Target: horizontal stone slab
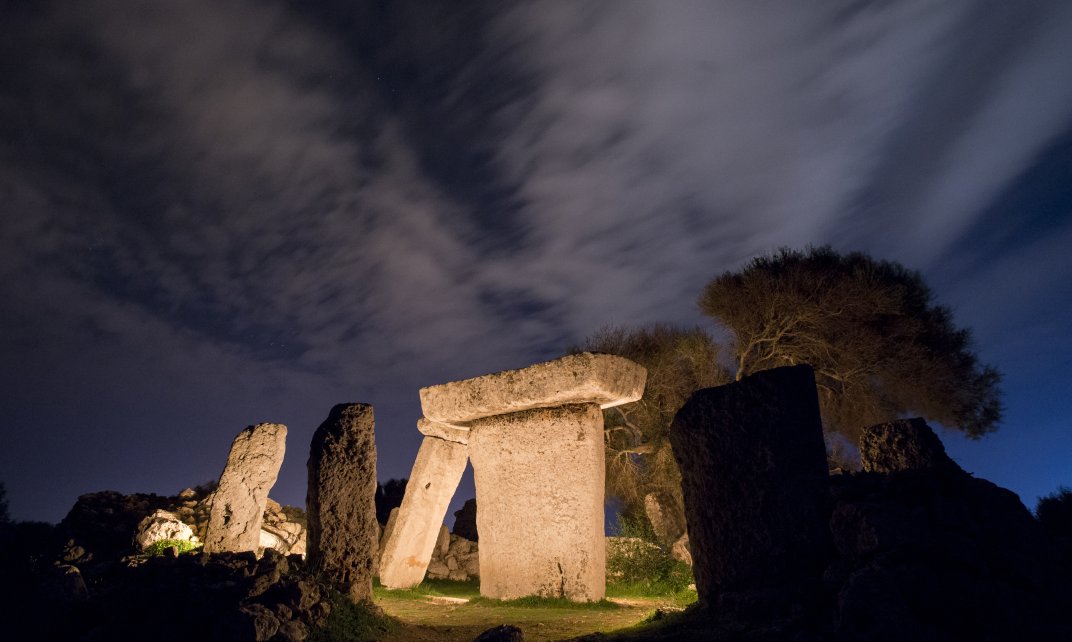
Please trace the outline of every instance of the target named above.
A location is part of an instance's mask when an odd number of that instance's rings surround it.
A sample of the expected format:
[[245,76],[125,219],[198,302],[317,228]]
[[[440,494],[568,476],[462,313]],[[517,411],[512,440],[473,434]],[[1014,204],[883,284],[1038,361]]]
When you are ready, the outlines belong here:
[[418,420],[417,427],[420,433],[426,436],[436,437],[448,441],[463,444],[467,444],[470,431],[468,427],[453,425],[431,420],[423,417]]
[[435,421],[450,423],[466,422],[486,417],[534,409],[581,403],[595,403],[607,408],[638,400],[643,394],[647,372],[642,366],[620,356],[584,352],[522,368],[424,388],[419,391],[425,417]]

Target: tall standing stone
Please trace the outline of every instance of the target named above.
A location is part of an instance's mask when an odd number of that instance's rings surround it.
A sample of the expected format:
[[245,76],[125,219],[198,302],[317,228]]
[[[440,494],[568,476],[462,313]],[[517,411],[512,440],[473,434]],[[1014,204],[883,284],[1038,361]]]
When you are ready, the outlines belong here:
[[684,500],[699,600],[709,604],[721,594],[778,588],[819,574],[831,546],[826,514],[828,474],[814,375],[810,366],[803,365],[766,370],[737,382],[696,392],[675,416],[670,432],[671,444],[682,474]]
[[327,419],[318,427],[312,439],[308,464],[307,514],[308,524],[307,546],[309,563],[348,594],[353,602],[371,599],[374,559],[377,553],[379,528],[376,518],[375,496],[377,487],[374,413],[371,404],[338,404],[332,408]]
[[287,428],[283,424],[262,423],[245,428],[234,439],[228,458],[212,500],[204,547],[205,552],[236,551],[254,551],[258,547],[263,516],[269,492],[276,480],[284,457]]
[[482,595],[499,599],[514,599],[526,596],[563,597],[576,601],[596,601],[604,598],[606,558],[604,528],[604,450],[602,412],[598,404],[590,403],[524,411],[472,421],[470,448],[478,503],[477,525],[480,536],[479,559]]

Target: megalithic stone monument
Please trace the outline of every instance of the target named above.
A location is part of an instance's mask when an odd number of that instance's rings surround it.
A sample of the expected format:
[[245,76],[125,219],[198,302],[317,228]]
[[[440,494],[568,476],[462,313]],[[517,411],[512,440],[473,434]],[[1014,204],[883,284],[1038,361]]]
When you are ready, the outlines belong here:
[[262,423],[245,428],[234,438],[228,458],[212,500],[204,547],[204,552],[239,551],[255,551],[258,547],[263,516],[269,492],[276,480],[284,457],[287,428],[283,424]]
[[405,495],[392,524],[385,531],[385,543],[379,566],[381,585],[390,588],[407,588],[419,584],[424,578],[449,504],[459,483],[467,462],[468,428],[460,428],[420,419],[418,429],[425,435],[406,487]]
[[[605,576],[603,423],[601,409],[639,400],[643,392],[647,371],[627,359],[611,355],[582,353],[528,367],[421,389],[420,395],[425,418],[421,425],[426,436],[395,527],[381,563],[381,582],[388,587],[412,586],[423,578],[448,501],[434,505],[434,514],[421,518],[404,514],[425,502],[408,500],[411,492],[420,494],[431,480],[425,447],[436,440],[463,439],[474,468],[477,493],[481,595],[498,599],[511,599],[528,595],[564,597],[577,601],[598,600],[605,596]],[[392,548],[401,549],[405,541],[415,541],[412,556],[387,555]],[[459,479],[452,474],[437,477],[452,495]],[[407,575],[397,567],[409,565],[415,570]],[[424,480],[414,484],[418,471]],[[409,584],[395,581],[404,576]]]
[[376,455],[373,406],[366,404],[339,404],[332,408],[327,419],[318,427],[311,441],[308,469],[307,510],[308,526],[308,559],[311,566],[339,587],[355,602],[371,599],[373,562],[377,554],[379,529],[376,520],[375,500],[376,486]]

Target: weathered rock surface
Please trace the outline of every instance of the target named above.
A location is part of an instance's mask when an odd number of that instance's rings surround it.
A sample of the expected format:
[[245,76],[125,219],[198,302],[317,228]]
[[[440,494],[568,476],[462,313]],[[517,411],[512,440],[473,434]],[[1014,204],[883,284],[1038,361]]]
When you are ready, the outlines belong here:
[[660,492],[647,494],[644,501],[645,513],[657,538],[665,546],[672,546],[686,531],[686,522],[684,513],[675,498],[668,493]]
[[462,444],[467,444],[469,435],[469,428],[435,421],[423,417],[418,420],[417,426],[419,431],[424,435],[438,438]]
[[448,544],[444,550],[438,544],[429,564],[426,577],[430,579],[448,579],[456,581],[466,581],[479,577],[479,556],[477,544],[456,535],[449,535]]
[[707,604],[738,599],[732,595],[785,586],[817,576],[830,554],[830,535],[827,524],[828,504],[828,472],[813,371],[807,365],[766,370],[737,382],[696,392],[675,416],[670,432],[671,444],[681,472],[696,583],[701,602]]
[[860,454],[862,469],[866,472],[893,472],[905,470],[922,470],[927,469],[951,471],[960,469],[948,456],[941,441],[922,418],[913,418],[875,425],[864,429],[860,444]]
[[332,408],[327,419],[318,427],[312,439],[308,464],[307,514],[308,524],[307,550],[310,564],[339,586],[355,602],[371,599],[373,563],[378,550],[378,525],[376,521],[375,495],[377,487],[376,474],[376,454],[373,407],[366,404],[340,404]]
[[638,400],[642,396],[646,378],[646,369],[633,362],[615,355],[580,353],[520,369],[500,372],[470,379],[422,388],[420,394],[423,412],[428,419],[446,423],[469,422],[481,418],[534,409],[581,403],[596,403],[605,408]]
[[454,512],[455,520],[452,533],[456,535],[474,542],[479,541],[479,535],[477,527],[477,504],[475,498],[471,498],[464,503],[461,509]]
[[157,542],[164,540],[174,540],[195,542],[199,541],[190,526],[180,520],[176,514],[168,511],[158,509],[138,523],[135,542],[139,550],[145,550]]
[[271,548],[284,555],[296,554],[305,555],[307,546],[307,524],[304,511],[289,506],[284,507],[268,497],[262,522],[259,545],[261,549]]
[[425,576],[447,509],[464,471],[468,458],[466,445],[425,435],[413,467],[402,504],[399,508],[394,524],[385,530],[385,541],[379,565],[380,582],[387,588],[407,588],[418,585]]
[[263,423],[243,429],[234,440],[227,462],[212,500],[210,516],[205,538],[205,552],[236,551],[252,551],[258,548],[262,520],[269,491],[275,482],[285,453],[286,428],[283,424]]
[[605,543],[603,529],[604,467],[603,422],[599,404],[591,403],[525,411],[471,421],[469,451],[474,471],[479,509],[477,517],[480,536],[479,561],[482,595],[498,599],[512,599],[528,595],[569,598],[577,601],[602,599],[605,592]]

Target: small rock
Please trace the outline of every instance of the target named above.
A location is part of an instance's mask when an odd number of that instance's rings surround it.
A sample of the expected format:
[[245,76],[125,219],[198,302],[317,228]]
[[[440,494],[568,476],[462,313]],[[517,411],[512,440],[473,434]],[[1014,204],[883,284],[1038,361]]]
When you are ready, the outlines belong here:
[[510,625],[501,625],[482,632],[473,642],[524,642],[524,637],[523,632],[520,628]]

